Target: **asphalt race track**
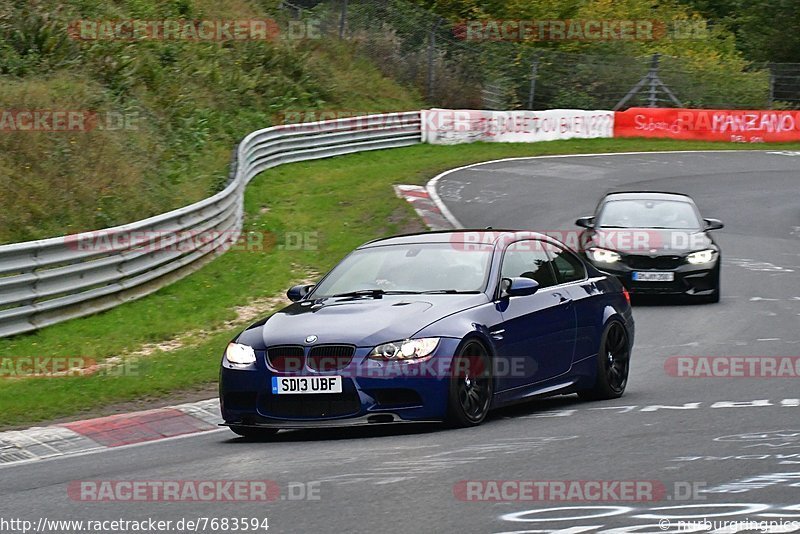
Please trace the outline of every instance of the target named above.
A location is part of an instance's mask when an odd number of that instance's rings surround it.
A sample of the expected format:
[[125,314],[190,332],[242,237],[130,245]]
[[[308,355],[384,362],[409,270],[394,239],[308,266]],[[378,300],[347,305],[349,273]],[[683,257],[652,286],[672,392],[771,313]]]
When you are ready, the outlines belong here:
[[[678,532],[679,520],[800,522],[800,376],[773,378],[691,378],[671,376],[664,367],[668,357],[800,356],[800,154],[773,152],[713,152],[615,155],[529,159],[485,164],[448,174],[434,184],[440,198],[463,226],[572,231],[575,218],[591,214],[598,198],[610,188],[671,190],[692,194],[704,216],[721,219],[727,226],[717,234],[723,257],[721,304],[709,305],[643,302],[635,307],[637,334],[627,395],[615,402],[583,403],[573,396],[545,400],[498,411],[480,428],[456,430],[412,426],[282,432],[274,443],[253,443],[238,439],[227,430],[107,451],[0,468],[0,516],[30,519],[141,519],[268,518],[270,532],[445,532],[494,533],[520,531],[612,532]],[[274,502],[84,502],[67,492],[71,480],[229,480],[275,480],[282,490]],[[633,502],[611,492],[605,502],[509,500],[498,503],[488,484],[467,487],[463,481],[559,481],[574,488],[572,481],[636,481],[658,490]],[[772,532],[800,532],[799,524]]]

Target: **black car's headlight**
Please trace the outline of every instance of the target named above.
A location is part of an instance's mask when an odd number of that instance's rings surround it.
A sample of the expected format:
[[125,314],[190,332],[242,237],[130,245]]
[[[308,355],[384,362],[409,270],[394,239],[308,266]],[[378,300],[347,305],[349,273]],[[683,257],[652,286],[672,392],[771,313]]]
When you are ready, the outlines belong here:
[[255,363],[256,359],[255,352],[251,346],[235,343],[229,343],[225,352],[225,357],[230,363],[244,365]]
[[687,257],[687,262],[690,264],[697,265],[704,264],[712,262],[715,258],[717,254],[715,250],[707,249],[691,253]]
[[601,248],[594,247],[587,250],[589,257],[594,261],[604,263],[615,263],[621,259],[621,257],[619,253],[609,250]]
[[402,361],[415,360],[427,357],[433,353],[438,346],[440,338],[422,338],[418,339],[410,339],[382,344],[376,347],[369,353],[368,357],[377,360],[391,360]]

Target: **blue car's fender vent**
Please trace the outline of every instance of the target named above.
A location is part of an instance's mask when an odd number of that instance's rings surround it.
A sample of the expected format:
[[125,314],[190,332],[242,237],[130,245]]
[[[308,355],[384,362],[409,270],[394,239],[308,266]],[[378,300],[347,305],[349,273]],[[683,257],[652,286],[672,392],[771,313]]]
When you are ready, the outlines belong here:
[[323,372],[329,372],[343,369],[351,363],[355,351],[355,347],[350,345],[320,345],[310,349],[307,361],[307,366],[313,370]]
[[378,404],[381,408],[396,407],[419,406],[424,403],[420,396],[415,390],[402,388],[381,388],[379,389],[371,389],[366,391]]

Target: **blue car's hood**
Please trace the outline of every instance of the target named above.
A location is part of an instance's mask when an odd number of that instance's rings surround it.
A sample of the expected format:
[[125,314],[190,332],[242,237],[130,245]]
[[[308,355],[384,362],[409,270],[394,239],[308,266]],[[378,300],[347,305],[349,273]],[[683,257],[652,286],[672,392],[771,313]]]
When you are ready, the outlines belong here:
[[342,343],[365,347],[375,346],[382,343],[406,339],[435,321],[462,310],[488,302],[487,295],[480,294],[445,295],[401,295],[378,298],[331,298],[320,301],[303,301],[295,303],[274,314],[262,325],[244,332],[240,337],[240,342],[264,347],[287,344],[304,344],[307,336],[317,336],[316,344],[329,343]]

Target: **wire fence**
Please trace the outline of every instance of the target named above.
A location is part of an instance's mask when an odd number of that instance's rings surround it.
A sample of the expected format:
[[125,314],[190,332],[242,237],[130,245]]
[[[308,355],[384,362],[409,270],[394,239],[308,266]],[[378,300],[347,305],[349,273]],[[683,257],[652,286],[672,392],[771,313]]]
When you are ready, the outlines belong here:
[[315,21],[321,33],[351,42],[372,59],[386,75],[419,90],[431,106],[454,108],[513,109],[552,109],[556,108],[619,109],[638,106],[739,109],[752,108],[800,108],[800,64],[777,64],[753,65],[738,70],[723,63],[703,62],[666,56],[637,57],[618,55],[565,52],[548,43],[537,44],[498,40],[471,40],[466,38],[463,24],[449,22],[415,4],[402,0],[295,0],[281,3],[282,16]]

